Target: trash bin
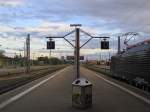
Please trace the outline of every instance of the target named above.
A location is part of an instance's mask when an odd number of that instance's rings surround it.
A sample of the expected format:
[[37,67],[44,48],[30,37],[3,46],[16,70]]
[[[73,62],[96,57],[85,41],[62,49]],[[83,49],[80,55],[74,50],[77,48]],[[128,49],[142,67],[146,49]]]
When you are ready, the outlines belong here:
[[72,106],[75,107],[83,109],[87,108],[92,106],[92,83],[86,79],[82,78],[78,78],[80,79],[76,79],[72,84]]

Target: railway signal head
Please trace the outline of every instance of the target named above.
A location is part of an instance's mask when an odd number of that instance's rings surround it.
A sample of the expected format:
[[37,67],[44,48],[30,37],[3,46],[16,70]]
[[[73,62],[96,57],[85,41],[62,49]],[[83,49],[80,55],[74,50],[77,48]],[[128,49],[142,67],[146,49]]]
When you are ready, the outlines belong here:
[[108,40],[107,42],[105,38],[102,42],[101,40],[101,49],[109,49],[109,42]]
[[55,49],[55,41],[47,41],[47,49]]

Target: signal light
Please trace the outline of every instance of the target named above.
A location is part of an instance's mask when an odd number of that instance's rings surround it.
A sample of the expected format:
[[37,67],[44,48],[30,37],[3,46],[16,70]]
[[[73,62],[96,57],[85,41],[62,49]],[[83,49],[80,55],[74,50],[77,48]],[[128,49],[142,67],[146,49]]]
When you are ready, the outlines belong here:
[[47,49],[55,49],[55,41],[48,41],[47,44]]
[[104,41],[106,40],[102,41],[101,42],[101,49],[109,49],[109,41]]

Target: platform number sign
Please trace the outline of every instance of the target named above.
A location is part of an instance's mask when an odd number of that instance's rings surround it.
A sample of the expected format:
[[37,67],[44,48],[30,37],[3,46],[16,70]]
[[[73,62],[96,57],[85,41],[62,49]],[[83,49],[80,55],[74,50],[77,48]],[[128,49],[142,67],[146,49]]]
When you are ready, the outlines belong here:
[[48,41],[47,44],[47,49],[55,49],[55,41]]
[[109,49],[109,41],[101,41],[101,49]]

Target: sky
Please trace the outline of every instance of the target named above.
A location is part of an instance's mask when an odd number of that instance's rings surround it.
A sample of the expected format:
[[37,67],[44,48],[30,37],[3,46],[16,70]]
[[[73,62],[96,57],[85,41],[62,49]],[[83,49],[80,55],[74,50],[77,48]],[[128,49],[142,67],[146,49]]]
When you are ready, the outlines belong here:
[[[81,49],[81,54],[89,58],[98,59],[100,56],[100,54],[105,56],[102,57],[108,57],[108,53],[115,54],[117,47],[117,36],[121,35],[127,32],[136,32],[140,34],[137,37],[131,40],[130,44],[132,44],[143,40],[150,39],[149,33],[150,31],[150,16],[149,12],[150,8],[150,0],[0,0],[0,49],[4,49],[7,56],[13,56],[16,54],[21,53],[23,56],[24,43],[28,33],[31,35],[31,57],[35,58],[39,56],[48,56],[49,52],[46,48],[46,43],[47,39],[44,37],[51,36],[61,36],[75,29],[70,27],[70,24],[78,23],[83,25],[80,28],[94,36],[110,36],[110,50],[100,50],[100,39],[94,39]],[[52,51],[52,56],[59,57],[65,55],[73,55],[73,49],[68,43],[61,39],[55,39],[56,45],[56,49]],[[81,45],[90,37],[84,35],[81,38]],[[73,34],[69,37],[66,37],[74,44],[74,36]],[[124,37],[121,38],[123,44]],[[122,47],[123,48],[125,47],[122,43]]]

